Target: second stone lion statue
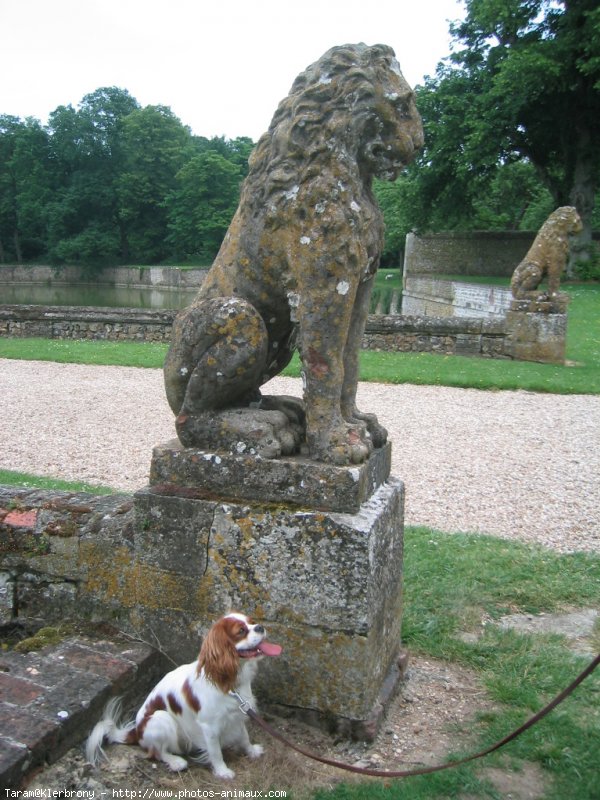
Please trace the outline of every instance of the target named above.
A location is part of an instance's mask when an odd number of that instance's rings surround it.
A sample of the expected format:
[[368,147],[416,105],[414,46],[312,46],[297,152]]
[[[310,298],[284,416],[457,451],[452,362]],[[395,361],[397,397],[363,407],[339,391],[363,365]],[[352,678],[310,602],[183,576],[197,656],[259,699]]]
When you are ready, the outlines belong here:
[[[574,207],[565,206],[557,209],[549,216],[540,229],[526,255],[515,270],[511,279],[511,292],[516,299],[550,299],[557,296],[562,273],[565,267],[569,253],[569,236],[578,233],[582,230],[582,223],[578,213]],[[538,288],[545,277],[547,281],[547,291],[543,292]]]
[[[369,307],[370,295],[383,244],[383,219],[371,189],[373,176],[392,181],[423,144],[423,130],[412,91],[404,79],[391,47],[358,45],[335,47],[299,75],[252,154],[249,173],[242,187],[239,206],[216,258],[192,304],[177,316],[164,369],[167,398],[176,417],[177,434],[185,446],[251,453],[269,458],[301,451],[314,459],[337,464],[359,463],[386,440],[387,433],[374,416],[357,410],[358,356]],[[261,396],[260,386],[284,369],[296,348],[301,353],[304,399]]]

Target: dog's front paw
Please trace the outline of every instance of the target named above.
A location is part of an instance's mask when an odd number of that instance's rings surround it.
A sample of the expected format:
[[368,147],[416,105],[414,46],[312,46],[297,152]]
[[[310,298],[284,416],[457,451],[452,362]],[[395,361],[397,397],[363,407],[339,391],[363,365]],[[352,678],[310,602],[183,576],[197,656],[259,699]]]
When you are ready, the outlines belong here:
[[264,752],[263,746],[259,744],[251,744],[248,749],[247,752],[248,757],[252,759],[256,759],[262,756]]
[[163,756],[163,759],[168,766],[169,769],[174,772],[179,772],[185,770],[188,766],[187,760],[177,755],[169,754]]
[[225,765],[213,769],[214,773],[217,777],[223,779],[227,779],[229,780],[235,778],[235,772],[229,768]]

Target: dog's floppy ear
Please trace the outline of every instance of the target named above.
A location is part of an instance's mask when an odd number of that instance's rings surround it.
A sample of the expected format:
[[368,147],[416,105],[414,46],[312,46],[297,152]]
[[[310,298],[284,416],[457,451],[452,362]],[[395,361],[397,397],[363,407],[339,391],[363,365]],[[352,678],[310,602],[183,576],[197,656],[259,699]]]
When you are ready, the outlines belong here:
[[199,656],[199,669],[203,668],[207,678],[226,694],[235,687],[239,666],[239,657],[231,637],[228,624],[231,620],[221,619],[211,627],[203,642]]

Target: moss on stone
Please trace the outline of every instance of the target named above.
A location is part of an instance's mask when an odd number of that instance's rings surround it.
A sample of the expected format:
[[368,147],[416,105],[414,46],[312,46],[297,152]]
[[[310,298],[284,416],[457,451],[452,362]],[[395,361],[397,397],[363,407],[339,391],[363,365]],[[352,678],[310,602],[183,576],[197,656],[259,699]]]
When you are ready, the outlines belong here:
[[14,650],[18,652],[25,653],[41,650],[45,647],[58,643],[69,635],[69,629],[65,627],[55,628],[57,627],[43,627],[33,635],[19,642],[14,646]]

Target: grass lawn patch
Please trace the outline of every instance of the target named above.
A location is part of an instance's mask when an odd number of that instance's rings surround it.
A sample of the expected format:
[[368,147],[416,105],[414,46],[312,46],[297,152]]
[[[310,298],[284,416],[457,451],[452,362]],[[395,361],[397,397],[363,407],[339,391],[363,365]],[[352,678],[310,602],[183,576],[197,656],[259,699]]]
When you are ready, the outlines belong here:
[[102,495],[115,493],[116,490],[105,486],[95,485],[79,482],[74,482],[57,479],[49,477],[39,476],[4,469],[0,469],[0,485],[6,485],[23,487],[28,488],[55,489],[73,492],[85,492],[93,494]]
[[[475,742],[460,748],[451,757],[463,757],[500,740],[546,704],[578,675],[590,660],[570,652],[562,635],[524,635],[495,626],[492,621],[509,612],[549,613],[575,607],[596,606],[600,603],[600,557],[581,553],[562,556],[546,549],[481,535],[445,534],[423,528],[406,528],[404,570],[405,599],[402,640],[409,652],[450,662],[458,662],[476,671],[495,705],[494,710],[478,716],[473,728]],[[331,791],[317,791],[317,799],[358,800],[383,797],[393,800],[429,800],[461,797],[502,799],[501,795],[486,778],[486,769],[519,770],[524,762],[534,763],[548,777],[544,800],[598,800],[597,766],[600,762],[600,675],[594,674],[586,679],[568,699],[538,724],[494,755],[462,767],[422,777],[342,785]],[[460,633],[478,630],[476,641],[464,641]]]
[[0,338],[0,357],[9,359],[51,361],[62,363],[88,364],[94,366],[123,366],[147,368],[161,368],[169,345],[160,343],[120,341],[64,340],[31,337],[33,338]]

